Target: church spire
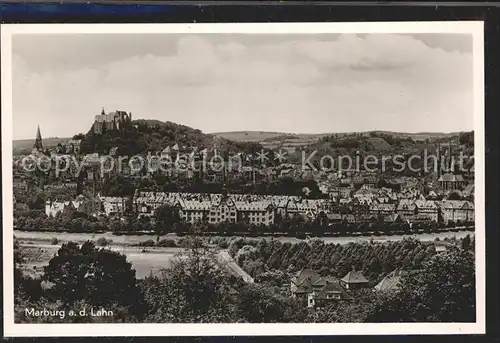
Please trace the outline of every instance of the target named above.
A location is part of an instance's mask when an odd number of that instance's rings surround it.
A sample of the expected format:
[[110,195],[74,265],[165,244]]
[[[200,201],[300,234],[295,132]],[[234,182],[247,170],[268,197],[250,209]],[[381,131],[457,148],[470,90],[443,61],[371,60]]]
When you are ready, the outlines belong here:
[[450,137],[449,142],[448,154],[449,156],[449,172],[452,173],[453,173],[454,166],[453,165],[452,148],[452,140]]
[[42,136],[41,138],[40,128],[38,124],[37,130],[36,137],[34,145],[34,149],[38,150],[39,151],[43,151]]

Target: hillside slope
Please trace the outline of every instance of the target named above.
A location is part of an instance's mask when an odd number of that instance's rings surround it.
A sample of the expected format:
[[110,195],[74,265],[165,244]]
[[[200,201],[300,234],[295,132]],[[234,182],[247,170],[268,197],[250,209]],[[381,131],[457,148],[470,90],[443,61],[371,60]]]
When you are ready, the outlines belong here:
[[259,150],[261,145],[250,142],[238,142],[232,141],[210,134],[206,134],[199,130],[187,126],[169,122],[163,122],[156,120],[146,120],[140,119],[126,125],[121,131],[111,131],[105,132],[101,135],[95,135],[91,129],[86,135],[83,140],[82,152],[87,153],[96,152],[104,154],[109,152],[113,148],[118,148],[117,152],[119,155],[132,156],[137,154],[154,153],[161,152],[167,147],[171,147],[177,144],[180,150],[186,149],[190,151],[194,148],[201,150],[205,148],[211,148],[215,146],[221,151],[252,152]]
[[[34,144],[35,139],[13,140],[13,145],[12,145],[14,153],[31,152]],[[60,143],[64,145],[67,141],[72,138],[65,138],[51,137],[49,138],[43,138],[43,144],[44,148],[52,149],[56,147]]]

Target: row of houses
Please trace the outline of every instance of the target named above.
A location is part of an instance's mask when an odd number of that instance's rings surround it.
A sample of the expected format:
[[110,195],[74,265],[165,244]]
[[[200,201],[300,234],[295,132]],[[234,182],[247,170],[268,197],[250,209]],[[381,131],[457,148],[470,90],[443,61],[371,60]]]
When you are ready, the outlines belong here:
[[[396,203],[387,203],[385,199],[373,201],[370,206],[357,199],[347,202],[334,202],[328,199],[306,199],[296,196],[252,195],[248,194],[221,194],[146,192],[136,192],[132,200],[132,212],[139,217],[146,216],[153,216],[157,208],[163,205],[168,205],[178,208],[180,217],[183,221],[194,224],[199,221],[205,221],[212,224],[226,222],[230,223],[245,222],[252,224],[268,226],[277,222],[277,217],[284,218],[292,218],[298,216],[307,221],[316,219],[327,218],[330,223],[343,222],[347,224],[379,221],[383,217],[385,222],[396,223],[423,221],[434,222],[474,222],[474,204],[468,201],[458,200],[435,201],[422,199],[413,200],[403,199]],[[105,197],[99,195],[93,198],[80,195],[73,201],[60,201],[48,199],[45,210],[47,216],[54,216],[68,207],[90,215],[120,216],[127,211],[128,198],[120,197]]]
[[141,192],[134,195],[133,204],[138,216],[151,216],[157,208],[165,204],[178,207],[180,216],[184,221],[194,223],[205,220],[213,224],[224,222],[233,223],[243,221],[252,224],[262,224],[267,226],[275,222],[275,216],[290,217],[296,215],[301,215],[308,218],[314,218],[319,212],[328,210],[330,202],[324,199],[304,199],[294,196],[263,196],[232,194],[226,196],[221,194],[189,194],[183,193]]
[[[302,269],[292,278],[290,284],[292,296],[297,299],[309,308],[320,309],[327,306],[332,303],[342,301],[350,301],[354,298],[353,290],[366,289],[371,287],[370,281],[365,277],[361,271],[350,271],[344,277],[340,279],[330,276],[321,277],[316,271],[309,269]],[[404,272],[400,270],[394,270],[386,276],[371,289],[377,292],[393,292],[400,289],[401,281]]]
[[98,196],[93,198],[80,195],[71,201],[60,201],[49,199],[46,201],[45,208],[45,212],[48,217],[54,217],[61,213],[62,214],[68,211],[75,211],[85,213],[90,216],[105,216],[109,217],[116,216],[121,216],[126,210],[126,205],[127,199],[123,197],[110,197]]
[[[157,207],[166,204],[178,207],[182,218],[187,222],[194,223],[199,220],[206,220],[210,223],[229,222],[236,222],[248,218],[250,223],[268,225],[275,222],[275,214],[287,218],[297,215],[301,216],[305,219],[313,219],[319,216],[324,215],[331,219],[339,221],[356,222],[354,215],[336,213],[337,204],[325,199],[304,199],[294,196],[245,195],[235,194],[230,194],[225,197],[220,194],[200,194],[149,192],[136,193],[133,202],[135,211],[139,216],[146,215],[153,215]],[[354,212],[356,206],[365,206],[366,210],[362,211],[366,215],[377,217],[384,216],[396,219],[398,215],[404,222],[409,218],[447,223],[451,221],[469,222],[474,220],[474,204],[468,201],[458,200],[432,201],[421,198],[416,200],[403,199],[396,203],[386,203],[384,199],[380,202],[376,201],[368,205],[354,199],[354,203],[340,203]]]

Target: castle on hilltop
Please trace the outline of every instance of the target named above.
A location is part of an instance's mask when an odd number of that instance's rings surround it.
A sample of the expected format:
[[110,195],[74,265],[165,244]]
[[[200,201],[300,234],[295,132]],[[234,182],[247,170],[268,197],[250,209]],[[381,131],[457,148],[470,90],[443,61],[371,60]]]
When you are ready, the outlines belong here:
[[106,131],[121,130],[125,124],[132,122],[132,114],[125,111],[120,111],[116,110],[115,112],[105,113],[104,108],[103,108],[100,115],[96,115],[92,130],[94,134],[102,134]]

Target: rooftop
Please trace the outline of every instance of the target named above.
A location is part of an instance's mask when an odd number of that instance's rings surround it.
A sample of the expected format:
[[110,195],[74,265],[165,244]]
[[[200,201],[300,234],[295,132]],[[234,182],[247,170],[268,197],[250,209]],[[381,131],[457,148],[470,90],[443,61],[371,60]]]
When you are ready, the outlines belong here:
[[356,284],[367,283],[369,282],[362,273],[363,272],[357,271],[350,271],[347,275],[342,278],[341,281],[342,281],[349,284]]

